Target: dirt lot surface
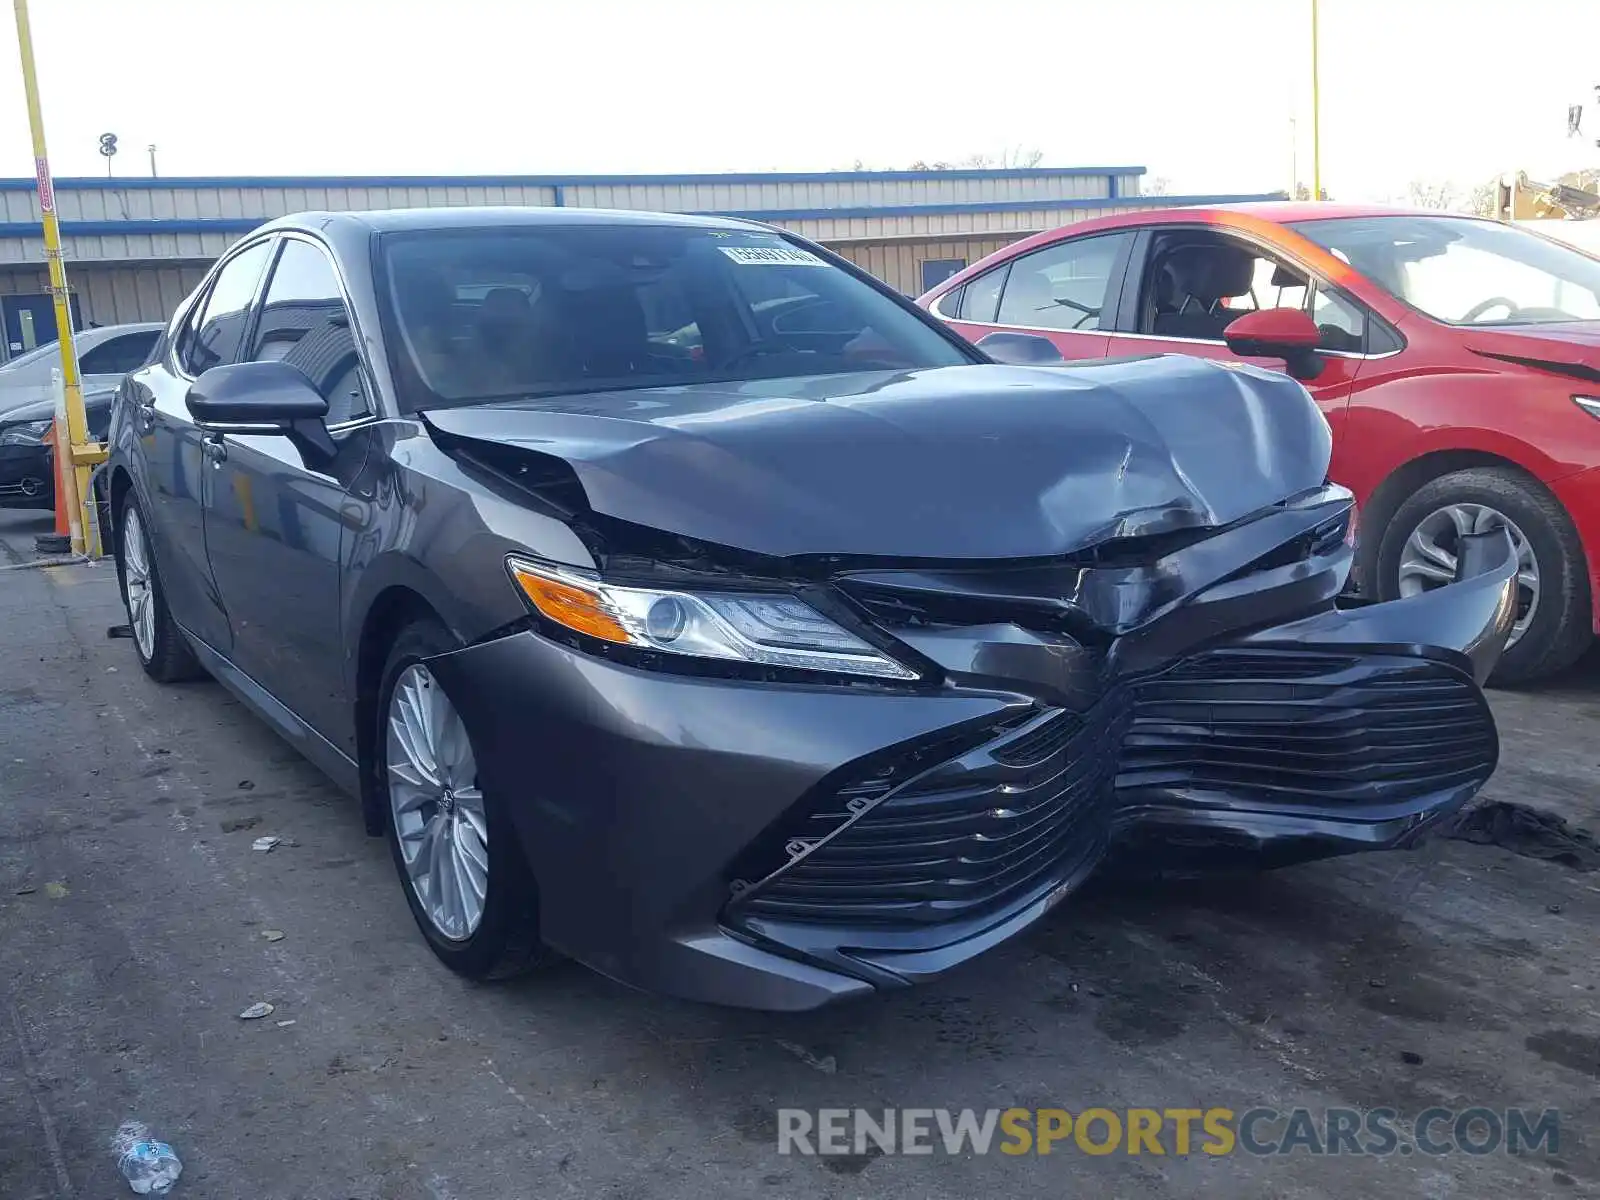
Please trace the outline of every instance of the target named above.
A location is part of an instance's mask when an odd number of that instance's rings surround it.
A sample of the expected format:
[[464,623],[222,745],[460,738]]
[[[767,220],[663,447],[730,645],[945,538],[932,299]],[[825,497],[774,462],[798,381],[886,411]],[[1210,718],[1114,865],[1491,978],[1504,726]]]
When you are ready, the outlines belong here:
[[[779,1016],[712,1009],[637,994],[571,965],[509,986],[472,987],[436,965],[416,934],[384,845],[364,835],[357,809],[214,683],[161,689],[140,673],[130,644],[105,635],[123,617],[108,566],[0,573],[0,1198],[30,1200],[128,1195],[105,1143],[121,1121],[137,1117],[177,1147],[186,1169],[174,1194],[220,1200],[420,1200],[1009,1197],[1540,1197],[1600,1192],[1599,875],[1458,841],[1250,877],[1183,885],[1100,886],[1063,904],[1046,924],[937,985],[816,1014]],[[777,1154],[777,1108],[868,1107],[1390,1107],[1409,1117],[1432,1106],[1561,1109],[1560,1149],[1553,1155],[1086,1155],[1066,1144],[1051,1155],[804,1158]],[[1592,663],[1555,687],[1493,696],[1505,744],[1488,797],[1536,805],[1599,829],[1600,669]],[[26,559],[41,520],[0,511],[0,558]],[[264,1021],[237,1016],[257,1000],[276,1006]],[[253,838],[285,838],[270,854],[251,851]]]

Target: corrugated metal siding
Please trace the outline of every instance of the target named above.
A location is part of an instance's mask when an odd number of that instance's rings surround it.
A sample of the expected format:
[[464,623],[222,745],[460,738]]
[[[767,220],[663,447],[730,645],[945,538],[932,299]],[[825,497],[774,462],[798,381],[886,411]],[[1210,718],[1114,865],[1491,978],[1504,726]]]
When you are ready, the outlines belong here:
[[1152,207],[1135,199],[1128,204],[1087,208],[1050,207],[1033,210],[893,215],[878,217],[822,218],[778,221],[774,223],[817,241],[832,244],[847,242],[985,234],[1021,235],[1066,225],[1086,219],[1130,212]]
[[[318,186],[159,186],[75,188],[64,181],[57,189],[58,216],[64,221],[91,221],[250,218],[265,219],[299,211],[494,204],[591,207],[675,211],[755,211],[930,204],[971,204],[1106,198],[1111,194],[1111,175],[1060,172],[1026,175],[912,175],[902,178],[782,180],[766,183],[745,178],[676,182],[615,180],[561,185],[478,182],[466,177],[458,183],[407,184],[397,180]],[[32,222],[41,218],[35,192],[9,189],[0,193],[0,222]],[[1116,175],[1119,195],[1136,191],[1138,175]]]
[[[64,183],[57,191],[58,216],[64,221],[150,220],[224,218],[269,218],[299,211],[369,209],[488,204],[555,205],[558,190],[552,185],[484,185],[463,179],[460,185],[403,186],[399,184],[290,187],[233,186],[203,187],[159,187],[74,189]],[[0,214],[7,223],[40,220],[36,193],[29,191],[0,192]]]
[[[116,262],[214,260],[242,234],[218,232],[191,233],[185,232],[134,232],[125,234],[69,235],[63,238],[63,251],[70,272],[74,262],[84,263],[102,261]],[[38,237],[0,239],[0,264],[35,264],[44,262],[43,241]]]
[[[202,280],[208,268],[206,264],[125,267],[119,266],[84,267],[69,272],[69,284],[78,295],[82,320],[100,325],[167,319],[177,306]],[[43,294],[49,291],[48,275],[43,267],[0,270],[0,294]]]
[[746,212],[808,208],[887,206],[911,204],[984,203],[1108,197],[1109,176],[1064,174],[1023,177],[976,177],[956,175],[940,178],[755,182],[628,183],[576,184],[565,189],[564,201],[569,206],[677,211],[729,211]]
[[890,243],[848,243],[831,247],[841,255],[908,296],[916,296],[922,292],[921,277],[922,262],[933,260],[963,259],[968,266],[1023,236],[1019,234],[1014,237],[989,237],[955,238],[949,240]]

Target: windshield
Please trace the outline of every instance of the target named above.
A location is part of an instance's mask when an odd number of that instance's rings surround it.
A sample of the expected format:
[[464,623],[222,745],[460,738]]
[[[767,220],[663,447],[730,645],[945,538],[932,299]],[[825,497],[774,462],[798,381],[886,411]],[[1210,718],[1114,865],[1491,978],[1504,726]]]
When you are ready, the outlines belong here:
[[426,390],[407,407],[419,408],[503,397],[954,365],[977,361],[935,326],[807,249],[764,231],[622,224],[429,231],[385,236],[381,242],[387,285],[385,322],[403,390],[413,381]]
[[1497,222],[1459,217],[1398,215],[1296,222],[1291,228],[1329,250],[1409,305],[1444,322],[1472,325],[1518,325],[1600,319],[1600,260],[1522,229]]

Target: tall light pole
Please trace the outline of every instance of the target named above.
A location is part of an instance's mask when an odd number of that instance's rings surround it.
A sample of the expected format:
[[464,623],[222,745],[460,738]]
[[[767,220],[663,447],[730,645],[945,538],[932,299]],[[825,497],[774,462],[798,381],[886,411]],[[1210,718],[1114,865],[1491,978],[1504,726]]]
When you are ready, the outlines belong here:
[[[47,154],[26,0],[13,0],[25,94],[33,147],[44,244],[62,364],[62,380],[65,397],[66,432],[56,429],[56,456],[69,462],[71,467],[58,473],[68,491],[66,511],[77,514],[70,548],[77,554],[85,551],[84,532],[93,526],[82,518],[88,507],[91,467],[107,457],[101,446],[88,443],[84,407],[70,311],[70,297],[65,274],[54,191]],[[90,553],[98,553],[98,546],[89,546]]]
[[1298,176],[1298,141],[1297,120],[1294,116],[1289,119],[1290,137],[1290,186],[1287,197],[1291,200],[1298,200],[1299,181]]
[[1320,179],[1320,111],[1318,21],[1318,0],[1310,0],[1311,24],[1311,68],[1312,172],[1313,177],[1312,200],[1322,200],[1322,189]]

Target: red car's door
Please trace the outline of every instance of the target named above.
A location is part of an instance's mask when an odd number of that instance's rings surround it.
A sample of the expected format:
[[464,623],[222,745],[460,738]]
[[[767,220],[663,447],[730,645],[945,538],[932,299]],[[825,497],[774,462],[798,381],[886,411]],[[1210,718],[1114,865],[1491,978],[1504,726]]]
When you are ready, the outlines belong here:
[[1120,309],[1121,327],[1110,334],[1114,354],[1121,347],[1241,361],[1283,371],[1282,359],[1241,357],[1231,352],[1223,338],[1227,324],[1242,314],[1264,308],[1291,307],[1307,312],[1323,332],[1318,376],[1302,381],[1330,422],[1336,445],[1365,344],[1367,312],[1359,303],[1258,244],[1217,231],[1192,227],[1153,229],[1129,275],[1129,293]]
[[1133,240],[1131,232],[1112,232],[1065,239],[1005,261],[938,300],[934,311],[974,343],[989,333],[1000,331],[1030,333],[1049,339],[1067,359],[1100,358],[1112,353],[1104,330],[1117,303]]

